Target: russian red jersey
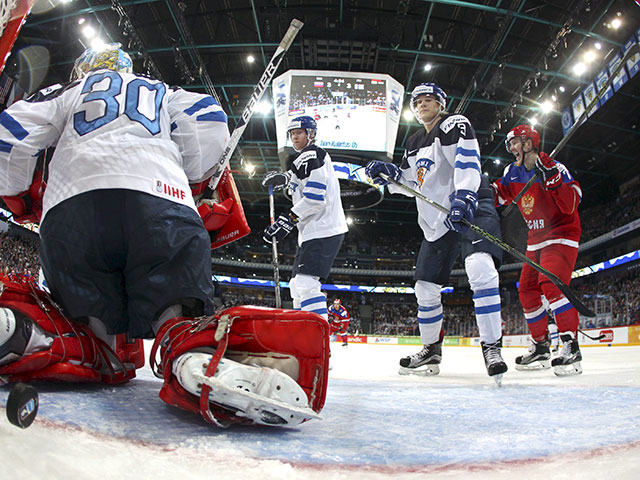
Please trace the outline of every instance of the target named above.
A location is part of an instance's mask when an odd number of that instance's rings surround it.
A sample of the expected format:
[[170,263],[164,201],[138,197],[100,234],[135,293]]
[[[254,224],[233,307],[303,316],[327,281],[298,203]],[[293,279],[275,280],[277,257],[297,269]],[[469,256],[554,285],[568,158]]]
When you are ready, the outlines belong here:
[[[578,248],[581,234],[581,224],[578,212],[578,207],[582,197],[582,192],[579,184],[564,165],[554,160],[562,176],[562,185],[555,190],[547,190],[543,188],[540,179],[536,180],[517,204],[529,229],[528,233],[527,250],[532,251],[538,250],[552,244],[562,244]],[[496,192],[496,206],[510,204],[535,173],[535,169],[528,170],[523,166],[512,163],[505,168],[503,176],[492,185]]]

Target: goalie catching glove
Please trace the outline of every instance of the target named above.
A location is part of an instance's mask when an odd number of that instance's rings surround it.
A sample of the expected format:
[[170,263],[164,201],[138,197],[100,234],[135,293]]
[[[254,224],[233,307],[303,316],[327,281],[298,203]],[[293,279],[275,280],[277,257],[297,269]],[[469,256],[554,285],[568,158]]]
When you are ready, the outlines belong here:
[[543,188],[547,190],[554,190],[558,188],[562,185],[562,176],[554,160],[544,153],[540,153],[535,163],[535,168],[537,173],[541,178]]

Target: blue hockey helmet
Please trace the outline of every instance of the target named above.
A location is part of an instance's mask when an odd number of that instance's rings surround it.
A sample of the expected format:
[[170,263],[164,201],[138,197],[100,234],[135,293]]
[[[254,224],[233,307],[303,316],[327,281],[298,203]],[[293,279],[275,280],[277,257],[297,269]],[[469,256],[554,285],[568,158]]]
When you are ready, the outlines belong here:
[[426,82],[417,85],[413,90],[411,94],[410,108],[419,123],[423,123],[416,108],[416,103],[419,96],[424,95],[432,95],[441,106],[441,110],[443,113],[446,109],[446,101],[447,95],[436,83]]
[[111,43],[99,48],[90,48],[85,50],[76,60],[72,69],[70,77],[70,81],[74,81],[82,78],[90,71],[104,68],[120,72],[133,73],[133,63],[130,57],[121,47],[121,43]]
[[310,142],[315,138],[317,131],[317,123],[312,117],[308,116],[300,116],[292,119],[289,123],[287,127],[287,136],[290,137],[291,130],[298,129],[302,129],[306,130]]

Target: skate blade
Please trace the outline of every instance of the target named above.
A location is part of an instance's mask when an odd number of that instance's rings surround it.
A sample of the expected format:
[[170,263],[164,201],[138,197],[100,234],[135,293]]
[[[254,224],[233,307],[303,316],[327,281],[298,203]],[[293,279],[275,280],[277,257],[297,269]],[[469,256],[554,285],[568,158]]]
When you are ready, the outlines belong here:
[[580,362],[576,362],[568,365],[557,365],[553,367],[555,376],[570,376],[577,375],[582,373],[582,368]]
[[440,373],[439,365],[435,364],[429,364],[423,366],[414,368],[400,367],[398,373],[401,375],[406,375],[429,376],[434,376]]
[[515,367],[516,370],[522,371],[545,370],[551,368],[551,360],[541,360],[535,362],[531,364],[526,365],[516,364]]
[[502,374],[497,374],[491,377],[496,383],[496,384],[500,389],[502,386],[502,382],[504,375],[504,373],[500,373]]

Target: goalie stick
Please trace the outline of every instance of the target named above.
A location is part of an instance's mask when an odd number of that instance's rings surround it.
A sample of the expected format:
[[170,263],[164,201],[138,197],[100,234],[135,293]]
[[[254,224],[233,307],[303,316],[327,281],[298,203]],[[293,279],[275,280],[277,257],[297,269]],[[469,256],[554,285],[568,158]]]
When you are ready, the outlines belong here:
[[[281,308],[281,297],[280,288],[278,258],[277,242],[274,238],[272,241],[272,250],[273,268],[274,274],[275,296],[276,308]],[[272,185],[269,185],[269,198],[270,220],[270,224],[273,225],[275,218],[274,196],[273,187]]]
[[[462,223],[467,226],[477,234],[495,244],[503,250],[511,254],[547,277],[563,294],[576,309],[581,314],[587,317],[595,317],[595,314],[585,305],[581,301],[576,294],[555,275],[513,247],[463,218]],[[391,178],[383,173],[378,175],[385,180],[399,187],[444,213],[448,215],[450,211],[441,205],[423,195],[419,192]]]
[[[625,64],[631,57],[639,52],[639,45],[636,43],[630,48],[594,98],[585,109],[567,133],[556,146],[549,156],[550,158],[554,159],[563,147],[567,144],[569,140],[585,120],[591,110],[602,97],[613,82],[613,81]],[[502,211],[502,217],[507,216],[533,184],[537,178],[535,171],[534,174],[508,206]]]
[[214,166],[212,170],[212,175],[208,185],[203,195],[204,198],[211,198],[219,180],[252,116],[256,106],[262,97],[286,53],[292,44],[297,34],[304,24],[299,20],[293,18],[288,29],[267,66],[253,92],[245,108],[242,113],[239,121],[231,135],[229,140],[220,158]]

